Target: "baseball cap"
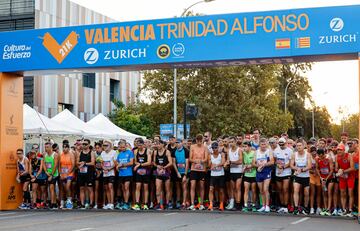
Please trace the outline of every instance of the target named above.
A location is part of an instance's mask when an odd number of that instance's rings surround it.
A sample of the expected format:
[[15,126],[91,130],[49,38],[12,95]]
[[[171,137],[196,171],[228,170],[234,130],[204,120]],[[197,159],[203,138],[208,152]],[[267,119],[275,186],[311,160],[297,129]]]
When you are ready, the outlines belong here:
[[340,144],[337,146],[337,150],[340,150],[345,151],[345,146],[342,144]]
[[285,137],[284,139],[283,137],[279,139],[278,143],[286,143]]
[[217,149],[219,145],[217,142],[213,142],[211,145],[212,150],[213,149]]
[[272,137],[269,139],[269,143],[276,143],[276,138]]

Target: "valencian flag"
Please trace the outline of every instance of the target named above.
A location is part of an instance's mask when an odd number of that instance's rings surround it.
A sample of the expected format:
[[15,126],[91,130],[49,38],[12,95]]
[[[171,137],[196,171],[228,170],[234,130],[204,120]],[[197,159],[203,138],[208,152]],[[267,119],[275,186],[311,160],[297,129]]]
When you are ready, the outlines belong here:
[[296,48],[310,48],[311,43],[310,42],[310,37],[298,37],[300,38],[296,38]]
[[291,44],[290,39],[291,38],[285,38],[283,39],[276,39],[275,44],[275,48],[278,49],[289,49]]

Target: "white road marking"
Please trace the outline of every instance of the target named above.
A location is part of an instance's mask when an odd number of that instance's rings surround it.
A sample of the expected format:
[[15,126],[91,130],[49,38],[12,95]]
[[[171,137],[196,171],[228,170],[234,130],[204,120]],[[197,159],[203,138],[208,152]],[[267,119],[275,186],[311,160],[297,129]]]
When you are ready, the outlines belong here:
[[84,228],[80,229],[72,230],[73,231],[83,231],[92,230],[95,228]]
[[3,216],[17,214],[15,212],[12,212],[8,213],[0,213],[0,216]]
[[164,216],[169,216],[177,214],[178,213],[168,213],[164,214]]
[[20,215],[12,216],[0,217],[0,220],[9,219],[19,218],[23,217],[34,216],[39,214],[26,214],[24,215]]
[[298,224],[307,220],[311,218],[308,217],[304,217],[306,218],[303,218],[299,220],[293,222],[290,224],[294,225]]

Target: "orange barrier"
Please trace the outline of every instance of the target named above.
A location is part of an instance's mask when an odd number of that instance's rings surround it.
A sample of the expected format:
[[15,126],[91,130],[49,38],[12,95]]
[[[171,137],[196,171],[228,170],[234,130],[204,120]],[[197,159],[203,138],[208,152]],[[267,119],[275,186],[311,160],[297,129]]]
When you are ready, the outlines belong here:
[[22,200],[22,191],[20,186],[16,181],[16,162],[17,158],[16,153],[16,149],[23,147],[23,111],[22,107],[23,103],[23,78],[13,73],[0,73],[0,210],[10,210],[18,207]]

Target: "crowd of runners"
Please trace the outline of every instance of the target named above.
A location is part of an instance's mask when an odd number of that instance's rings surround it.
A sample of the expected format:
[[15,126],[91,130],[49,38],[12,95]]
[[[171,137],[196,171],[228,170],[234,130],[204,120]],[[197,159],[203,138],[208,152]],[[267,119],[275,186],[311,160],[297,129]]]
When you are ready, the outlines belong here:
[[116,146],[110,141],[104,140],[93,144],[87,139],[77,140],[74,146],[64,139],[61,148],[57,143],[45,142],[45,153],[39,153],[39,145],[35,144],[30,152],[25,154],[22,149],[17,149],[18,163],[17,181],[23,185],[23,202],[19,208],[25,209],[92,209],[147,210],[151,209],[162,210],[166,209],[209,210],[240,210],[246,212],[270,212],[351,217],[357,215],[359,156],[358,139],[350,139],[346,133],[341,133],[341,142],[328,138],[304,140],[300,138],[294,141],[285,135],[262,138],[257,128],[250,137],[238,136],[223,136],[213,140],[210,132],[197,135],[194,139],[180,140],[171,137],[167,143],[158,136],[145,140],[137,138],[132,146],[123,139]]

